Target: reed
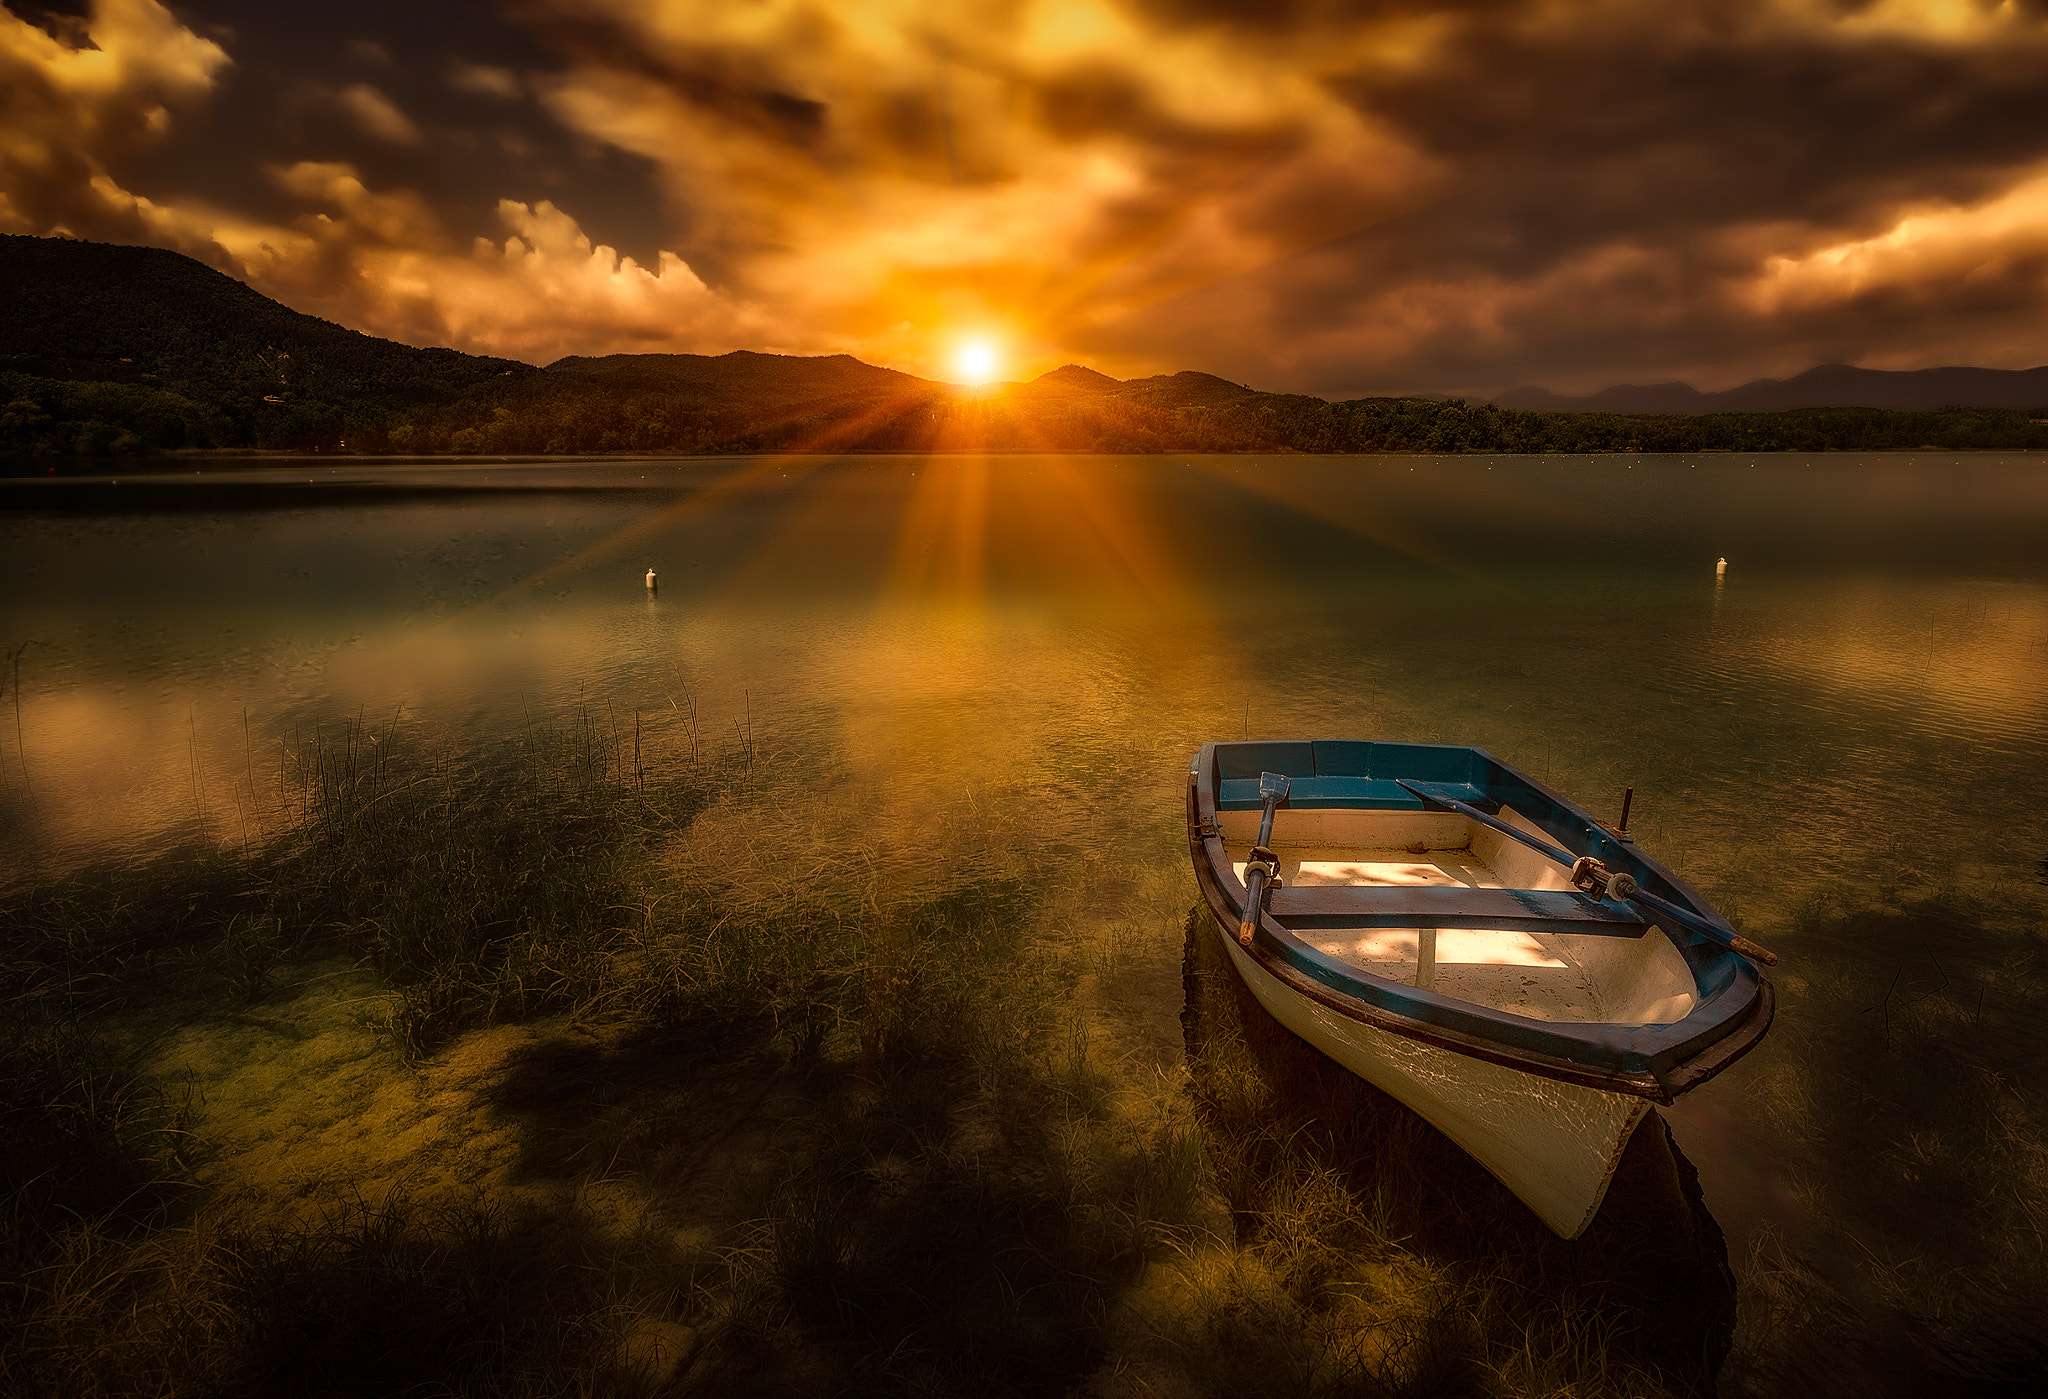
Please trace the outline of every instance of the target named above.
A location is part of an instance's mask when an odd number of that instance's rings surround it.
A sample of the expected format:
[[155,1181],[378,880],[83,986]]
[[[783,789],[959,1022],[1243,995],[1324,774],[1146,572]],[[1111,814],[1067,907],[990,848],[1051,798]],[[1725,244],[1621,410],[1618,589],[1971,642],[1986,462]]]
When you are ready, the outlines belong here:
[[[1875,949],[1864,984],[1785,990],[1774,1052],[1736,1070],[1781,1139],[1810,1142],[1816,1237],[1763,1240],[1740,1261],[1742,1309],[1690,1168],[1655,1127],[1640,1132],[1589,1235],[1565,1245],[1426,1125],[1265,1020],[1192,920],[1184,930],[1188,1092],[1134,1088],[1105,1012],[1158,953],[1138,917],[1099,937],[1051,907],[1004,833],[925,816],[952,843],[941,860],[843,822],[816,759],[791,763],[742,724],[720,749],[691,722],[631,731],[582,708],[493,746],[437,744],[418,728],[343,723],[280,745],[248,840],[183,846],[0,892],[0,1391],[89,1394],[492,1393],[1588,1395],[1736,1392],[1826,1391],[1846,1332],[1878,1370],[1975,1363],[1988,1383],[2040,1360],[2021,1299],[2039,1295],[2048,1162],[2037,1123],[2038,1078],[2014,1070],[2043,990],[2037,891],[1909,891],[1877,909],[1816,902],[1787,936]],[[304,1040],[307,966],[352,968],[366,1056],[342,1103],[321,1106],[328,1084],[277,1080],[305,1131],[416,1097],[405,1161],[372,1169],[301,1159],[276,1176],[239,1175],[228,1096],[151,1071],[161,1044],[252,1024]],[[1891,1065],[1887,1101],[1830,1098],[1851,1055]],[[1849,1289],[1872,1289],[1912,1325],[1869,1335]]]
[[[1207,1205],[1198,1147],[1176,1113],[1131,1118],[1072,1005],[1081,959],[1068,941],[1039,934],[1027,886],[1001,871],[848,890],[842,858],[784,877],[785,839],[748,852],[715,831],[716,865],[691,844],[696,818],[716,810],[724,832],[769,829],[785,804],[761,741],[743,724],[728,752],[633,750],[583,712],[483,753],[440,750],[398,728],[347,724],[280,746],[266,835],[239,846],[191,846],[8,891],[0,980],[11,1003],[76,1037],[110,1029],[104,1065],[62,1087],[76,1050],[8,1031],[6,1123],[40,1145],[10,1180],[0,1384],[30,1392],[219,1394],[392,1392],[627,1393],[668,1385],[789,1392],[1039,1393],[1070,1388],[1105,1363],[1120,1293]],[[385,1030],[384,1096],[436,1071],[470,1030],[532,1026],[464,1099],[466,1119],[517,1137],[517,1159],[476,1194],[411,1199],[403,1176],[250,1191],[213,1149],[233,1122],[168,1113],[177,1086],[142,1074],[152,1044],[218,1023],[290,1026],[308,963],[367,967],[383,990],[359,1010]]]
[[388,1026],[410,1056],[425,1056],[478,1025],[572,1009],[594,994],[606,953],[628,930],[638,868],[651,844],[688,821],[731,776],[729,760],[672,766],[654,780],[621,769],[621,742],[580,709],[560,728],[536,727],[483,753],[464,754],[411,743],[393,725],[378,735],[356,720],[279,745],[268,836],[247,846],[189,842],[140,860],[108,860],[6,894],[0,990],[79,1013],[110,1013],[138,997],[159,1002],[171,988],[191,998],[254,1003],[273,990],[278,970],[335,954],[364,960],[397,991]]
[[516,1396],[635,1395],[651,1392],[650,1377],[623,1342],[633,1331],[615,1303],[615,1288],[635,1270],[635,1260],[590,1247],[591,1232],[569,1217],[507,1217],[484,1207],[429,1207],[401,1198],[337,1209],[297,1227],[250,1231],[211,1214],[178,1228],[137,1237],[80,1227],[34,1278],[29,1304],[11,1307],[11,1333],[0,1357],[0,1382],[9,1392],[63,1394],[88,1399],[148,1393],[266,1399],[270,1396],[483,1392]]
[[1275,1343],[1240,1334],[1231,1319],[1256,1313],[1264,1330],[1284,1313],[1292,1338],[1270,1356],[1273,1373],[1293,1375],[1293,1392],[1390,1394],[1476,1392],[1601,1394],[1708,1393],[1728,1348],[1735,1301],[1719,1233],[1700,1202],[1697,1183],[1657,1122],[1641,1128],[1625,1153],[1602,1213],[1579,1241],[1560,1241],[1463,1152],[1393,1100],[1311,1050],[1263,1012],[1226,962],[1204,906],[1195,907],[1186,925],[1187,1034],[1194,1091],[1219,1186],[1229,1204],[1243,1254],[1219,1275],[1220,1296],[1191,1303],[1193,1315],[1212,1318],[1195,1332],[1176,1321],[1164,1329],[1177,1370],[1196,1375],[1225,1362],[1220,1350],[1275,1351]]

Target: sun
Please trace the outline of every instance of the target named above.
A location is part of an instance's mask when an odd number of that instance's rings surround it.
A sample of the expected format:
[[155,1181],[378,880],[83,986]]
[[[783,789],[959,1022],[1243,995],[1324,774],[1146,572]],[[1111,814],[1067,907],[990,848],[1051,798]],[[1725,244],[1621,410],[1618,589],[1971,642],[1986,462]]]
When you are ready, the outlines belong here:
[[953,368],[968,385],[980,385],[994,378],[1000,366],[1000,355],[997,345],[989,339],[976,337],[963,340],[956,347],[953,357]]

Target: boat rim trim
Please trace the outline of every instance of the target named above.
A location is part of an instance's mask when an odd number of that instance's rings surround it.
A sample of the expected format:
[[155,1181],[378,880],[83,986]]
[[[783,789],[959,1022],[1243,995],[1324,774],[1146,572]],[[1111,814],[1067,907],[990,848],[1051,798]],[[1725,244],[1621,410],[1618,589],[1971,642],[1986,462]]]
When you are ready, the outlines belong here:
[[[1686,958],[1698,998],[1690,1014],[1667,1025],[1632,1027],[1594,1021],[1576,1033],[1567,1025],[1531,1020],[1373,976],[1309,946],[1263,911],[1249,955],[1292,990],[1364,1024],[1465,1055],[1563,1081],[1665,1102],[1723,1071],[1758,1042],[1774,1017],[1775,998],[1768,981],[1741,956],[1694,934],[1679,936],[1658,928]],[[1205,744],[1189,776],[1188,815],[1191,855],[1205,900],[1225,939],[1240,920],[1245,895],[1230,870],[1215,812],[1213,744]],[[1593,817],[1478,749],[1467,749],[1581,819]],[[1637,854],[1681,892],[1693,892],[1655,862]]]

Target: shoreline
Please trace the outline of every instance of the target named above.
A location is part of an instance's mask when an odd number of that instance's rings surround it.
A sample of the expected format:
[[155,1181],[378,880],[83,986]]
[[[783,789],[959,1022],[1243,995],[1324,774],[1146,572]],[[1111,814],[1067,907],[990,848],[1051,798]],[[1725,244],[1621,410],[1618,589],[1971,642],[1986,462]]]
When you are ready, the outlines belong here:
[[532,454],[328,453],[279,449],[201,449],[126,457],[25,457],[0,454],[0,482],[48,479],[53,472],[68,468],[58,479],[80,479],[78,468],[92,466],[92,478],[109,475],[113,467],[124,467],[134,474],[166,475],[191,463],[264,465],[316,461],[324,465],[535,465],[559,462],[670,462],[775,459],[840,460],[851,458],[963,459],[1010,458],[1086,458],[1265,457],[1547,460],[1556,458],[1742,456],[2048,456],[2048,447],[1948,447],[1929,445],[1920,447],[1824,448],[1717,448],[1520,452],[1399,449],[1319,452],[1296,448],[1213,450],[1150,450],[1052,451],[1016,448],[939,451],[852,449],[842,451],[642,452]]

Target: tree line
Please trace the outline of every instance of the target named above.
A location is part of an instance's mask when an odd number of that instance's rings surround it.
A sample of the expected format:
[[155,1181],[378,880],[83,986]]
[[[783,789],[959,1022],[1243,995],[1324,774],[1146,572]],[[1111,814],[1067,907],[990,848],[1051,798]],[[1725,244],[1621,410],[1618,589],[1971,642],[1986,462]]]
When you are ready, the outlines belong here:
[[1935,412],[1842,408],[1673,416],[1519,410],[1456,399],[1368,398],[1344,401],[1259,392],[1193,371],[1122,382],[1073,367],[989,394],[969,393],[840,357],[632,355],[564,359],[549,368],[378,339],[294,311],[191,259],[169,251],[0,234],[0,455],[37,462],[206,450],[509,455],[991,450],[1073,452],[1519,453],[2036,450],[2048,448],[2048,407],[2030,412],[1955,407]]
[[201,449],[311,450],[372,454],[668,454],[794,451],[932,451],[1434,453],[1529,454],[2048,449],[2048,413],[1955,407],[1930,413],[1846,407],[1676,416],[1528,411],[1454,399],[1374,398],[1334,402],[1298,395],[1252,394],[1227,402],[1163,408],[1108,394],[1037,398],[1020,395],[964,396],[942,387],[889,395],[857,395],[761,408],[536,371],[420,394],[349,397],[296,393],[284,383],[269,395],[192,393],[146,384],[71,380],[0,371],[0,451],[27,458],[130,456]]

